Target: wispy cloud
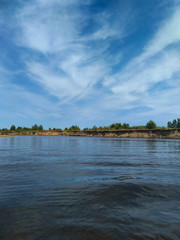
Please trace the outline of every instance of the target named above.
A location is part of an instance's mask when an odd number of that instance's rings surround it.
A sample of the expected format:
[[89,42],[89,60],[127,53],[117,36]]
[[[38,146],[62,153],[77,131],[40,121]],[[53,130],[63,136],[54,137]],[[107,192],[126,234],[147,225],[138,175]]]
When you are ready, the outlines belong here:
[[[17,5],[10,8],[9,16],[0,10],[0,25],[3,29],[2,42],[1,69],[0,89],[1,99],[0,106],[7,106],[7,110],[15,104],[14,113],[34,118],[41,118],[46,111],[48,116],[63,118],[61,111],[71,119],[72,115],[77,118],[87,118],[93,120],[114,117],[131,112],[132,116],[139,109],[136,113],[140,117],[167,113],[174,114],[180,106],[178,91],[180,91],[179,76],[180,48],[180,6],[178,1],[172,1],[169,12],[161,20],[157,19],[150,25],[151,16],[149,15],[145,24],[143,20],[148,16],[139,16],[133,1],[116,1],[110,4],[104,0],[99,6],[98,1],[92,0],[85,1],[75,0],[51,0],[30,0],[25,3],[17,0]],[[24,112],[20,107],[21,102],[27,103]],[[147,40],[146,26],[150,32]],[[172,100],[177,103],[172,107]],[[138,29],[140,21],[140,26],[145,29]],[[138,51],[133,50],[138,46]],[[79,113],[77,117],[75,111]],[[2,47],[6,45],[7,49]]]
[[[29,76],[40,84],[51,94],[64,101],[64,99],[69,100],[75,97],[85,96],[92,87],[98,82],[102,80],[111,68],[112,61],[108,66],[108,59],[103,60],[102,55],[107,49],[110,43],[106,41],[103,45],[98,41],[100,40],[114,37],[119,39],[127,35],[125,24],[118,23],[119,19],[114,26],[110,26],[109,18],[113,18],[106,12],[97,14],[95,18],[98,28],[93,30],[91,34],[84,35],[83,30],[89,27],[89,22],[93,16],[86,16],[79,7],[76,1],[71,1],[71,8],[69,8],[70,3],[66,1],[59,2],[57,1],[31,1],[31,4],[28,4],[18,11],[17,16],[18,24],[20,33],[16,39],[17,44],[35,51],[31,53],[32,60],[25,60]],[[38,61],[35,54],[42,53],[45,60],[44,62]],[[124,12],[121,19],[125,18]]]
[[[112,93],[112,96],[108,97],[108,103],[110,99],[112,99],[114,107],[121,108],[121,103],[128,109],[130,104],[131,107],[138,106],[144,106],[149,107],[158,111],[166,111],[171,112],[163,96],[164,94],[170,96],[174,89],[180,91],[179,80],[175,76],[180,73],[179,65],[180,61],[180,30],[179,26],[180,18],[180,8],[178,7],[175,11],[172,16],[167,19],[161,25],[157,31],[144,49],[141,54],[130,61],[125,68],[115,74],[105,78],[104,86],[111,89]],[[158,85],[156,84],[162,84],[159,90],[160,95],[155,97],[153,93]],[[179,96],[176,94],[176,102],[179,102]],[[175,88],[172,90],[168,89],[170,88]]]
[[166,19],[162,24],[159,29],[155,34],[155,35],[148,44],[145,48],[144,52],[141,55],[141,56],[136,59],[136,61],[141,62],[151,57],[152,57],[162,51],[170,45],[173,44],[178,43],[180,40],[180,30],[179,26],[180,18],[180,7],[178,7],[173,14],[168,20]]
[[[164,82],[170,80],[173,76],[175,74],[179,72],[179,53],[175,51],[167,51],[160,56],[155,59],[151,60],[147,60],[147,62],[142,62],[144,63],[140,66],[136,65],[138,66],[136,68],[132,68],[130,72],[126,72],[120,76],[120,85],[116,82],[114,86],[112,86],[111,90],[115,93],[119,93],[123,94],[128,93],[136,94],[143,93],[154,87],[152,86],[163,81]],[[116,78],[118,77],[117,75]]]

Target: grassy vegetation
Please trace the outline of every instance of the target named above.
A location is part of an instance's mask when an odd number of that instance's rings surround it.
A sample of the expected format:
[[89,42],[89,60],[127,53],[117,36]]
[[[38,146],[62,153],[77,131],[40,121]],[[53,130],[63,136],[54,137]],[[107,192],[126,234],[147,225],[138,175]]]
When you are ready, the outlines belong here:
[[12,125],[9,130],[6,128],[0,129],[0,135],[32,135],[45,132],[64,132],[64,135],[66,132],[77,131],[116,131],[135,130],[145,130],[152,129],[167,130],[171,129],[180,128],[180,120],[178,117],[177,121],[175,118],[171,123],[170,120],[167,124],[167,127],[159,126],[157,126],[155,122],[151,120],[146,123],[146,125],[136,126],[131,126],[127,123],[114,123],[108,126],[102,126],[96,127],[98,126],[94,126],[91,128],[85,128],[82,130],[76,125],[72,125],[71,127],[67,128],[67,127],[63,130],[60,128],[49,128],[48,130],[44,130],[43,126],[41,125],[34,124],[31,128],[18,126]]

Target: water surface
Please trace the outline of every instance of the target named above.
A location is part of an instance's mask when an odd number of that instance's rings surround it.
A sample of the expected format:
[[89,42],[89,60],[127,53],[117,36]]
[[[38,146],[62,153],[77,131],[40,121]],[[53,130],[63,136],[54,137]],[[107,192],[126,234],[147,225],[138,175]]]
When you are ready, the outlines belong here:
[[0,239],[6,240],[58,240],[90,240],[115,240],[141,239],[154,240],[180,240],[180,173],[180,140],[130,139],[76,137],[42,136],[16,136],[11,138],[0,138]]

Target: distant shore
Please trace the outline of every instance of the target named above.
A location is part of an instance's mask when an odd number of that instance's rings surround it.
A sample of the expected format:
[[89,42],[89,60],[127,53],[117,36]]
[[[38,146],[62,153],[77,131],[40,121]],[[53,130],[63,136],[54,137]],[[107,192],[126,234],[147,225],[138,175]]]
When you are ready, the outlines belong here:
[[0,135],[0,137],[11,137],[13,136],[7,135]]
[[171,139],[180,139],[180,129],[165,129],[167,130],[157,129],[147,130],[141,129],[143,130],[137,129],[128,129],[130,130],[104,131],[86,131],[82,130],[78,131],[59,131],[47,130],[37,131],[39,130],[33,131],[26,131],[16,132],[18,131],[11,132],[7,135],[0,135],[0,137],[6,137],[9,135],[28,135],[33,136],[31,135],[38,136],[72,136],[93,137],[106,137],[127,138],[148,138]]

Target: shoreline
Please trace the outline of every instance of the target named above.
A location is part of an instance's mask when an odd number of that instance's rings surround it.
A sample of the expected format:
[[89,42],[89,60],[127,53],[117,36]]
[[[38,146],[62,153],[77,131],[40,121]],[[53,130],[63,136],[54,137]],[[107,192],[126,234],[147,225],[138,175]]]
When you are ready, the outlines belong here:
[[39,131],[30,131],[14,132],[10,132],[9,135],[0,135],[0,137],[11,137],[16,135],[19,136],[23,135],[36,136],[70,136],[91,137],[105,137],[126,138],[140,138],[169,139],[180,139],[180,129],[168,129],[164,130],[160,129],[155,129],[149,130],[144,129],[140,130],[128,129],[130,130],[124,130],[104,131],[76,131],[52,131],[47,130]]
[[0,137],[12,137],[14,136],[6,135],[0,135]]

